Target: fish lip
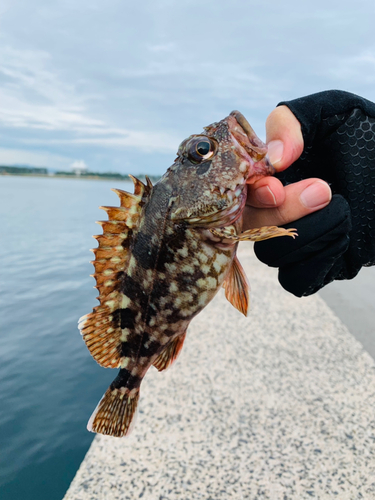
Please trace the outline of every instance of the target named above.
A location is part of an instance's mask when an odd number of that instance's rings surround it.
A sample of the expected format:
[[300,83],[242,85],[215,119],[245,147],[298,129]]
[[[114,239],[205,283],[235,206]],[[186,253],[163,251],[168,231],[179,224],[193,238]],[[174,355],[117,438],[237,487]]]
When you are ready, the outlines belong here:
[[251,149],[263,157],[267,154],[267,146],[259,139],[251,126],[243,114],[236,110],[235,110],[230,113],[230,116],[234,117],[248,138],[250,143]]
[[[265,168],[263,175],[275,175],[276,170],[269,160],[267,154],[268,150],[267,145],[260,140],[243,114],[236,110],[233,110],[229,116],[233,117],[242,130],[242,134],[235,131],[237,130],[231,130],[232,135],[243,148],[253,161],[255,163],[262,161]],[[244,138],[243,134],[246,136],[247,140]]]

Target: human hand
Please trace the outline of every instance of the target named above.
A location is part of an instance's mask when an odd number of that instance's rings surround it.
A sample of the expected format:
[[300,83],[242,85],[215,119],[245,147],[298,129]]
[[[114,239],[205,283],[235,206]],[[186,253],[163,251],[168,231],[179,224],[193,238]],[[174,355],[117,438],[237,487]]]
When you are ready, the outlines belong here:
[[[249,199],[245,222],[246,226],[280,223],[286,227],[295,227],[300,235],[294,240],[281,238],[255,243],[254,250],[260,260],[270,266],[279,268],[279,280],[284,288],[297,296],[306,296],[314,293],[333,280],[352,279],[362,267],[375,264],[375,104],[356,95],[341,91],[326,91],[282,103],[291,111],[285,112],[284,105],[273,111],[267,122],[267,141],[270,147],[270,154],[277,170],[276,177],[281,181],[284,188],[274,179],[263,179],[250,188]],[[316,189],[312,197],[316,203],[325,188],[323,181],[328,182],[333,194],[331,202],[314,208],[308,207],[303,202],[303,188]],[[259,201],[257,189],[266,188],[259,192],[266,196]],[[281,155],[279,139],[284,147]],[[267,204],[273,208],[264,209]],[[267,217],[267,209],[271,215]]]
[[[321,179],[313,178],[303,180],[284,187],[280,180],[275,177],[265,177],[248,186],[247,204],[245,208],[243,228],[245,230],[264,226],[283,225],[301,218],[328,205],[332,195],[329,185]],[[303,150],[304,143],[301,130],[301,125],[289,108],[284,105],[273,109],[266,122],[266,129],[268,149],[268,157],[278,173],[287,168],[299,158]]]

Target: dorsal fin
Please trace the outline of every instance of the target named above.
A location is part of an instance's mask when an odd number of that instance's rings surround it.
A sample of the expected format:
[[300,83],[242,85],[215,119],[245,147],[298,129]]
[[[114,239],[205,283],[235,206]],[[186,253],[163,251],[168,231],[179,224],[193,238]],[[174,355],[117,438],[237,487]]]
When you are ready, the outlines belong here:
[[141,181],[132,175],[130,173],[129,176],[132,180],[134,183],[134,194],[141,197],[145,196],[147,197],[150,193],[153,186],[151,181],[147,175],[145,176],[147,184],[146,186],[142,181]]
[[169,343],[154,362],[153,364],[159,371],[163,371],[172,365],[172,364],[177,358],[181,350],[186,336],[186,332],[174,339]]
[[146,174],[145,178],[147,183],[146,189],[150,192],[153,187],[152,183],[149,177]]
[[117,194],[119,196],[120,200],[120,206],[125,208],[129,208],[135,204],[139,203],[140,199],[140,197],[134,194],[129,193],[125,191],[118,189],[112,188],[111,190]]
[[112,189],[120,198],[121,207],[101,207],[108,213],[108,221],[97,222],[103,227],[103,235],[94,236],[98,242],[98,247],[92,250],[95,256],[93,263],[95,270],[94,276],[99,294],[98,298],[100,305],[94,308],[93,312],[80,318],[79,327],[90,353],[99,364],[105,367],[118,367],[120,363],[121,339],[121,328],[119,316],[116,312],[121,307],[122,295],[120,291],[121,277],[127,266],[129,259],[129,248],[132,237],[133,229],[137,227],[144,202],[150,193],[150,189],[134,177],[135,193],[133,194],[117,189]]
[[249,309],[249,284],[245,273],[236,255],[235,256],[228,274],[223,284],[223,288],[225,289],[225,295],[228,301],[237,309],[246,316]]

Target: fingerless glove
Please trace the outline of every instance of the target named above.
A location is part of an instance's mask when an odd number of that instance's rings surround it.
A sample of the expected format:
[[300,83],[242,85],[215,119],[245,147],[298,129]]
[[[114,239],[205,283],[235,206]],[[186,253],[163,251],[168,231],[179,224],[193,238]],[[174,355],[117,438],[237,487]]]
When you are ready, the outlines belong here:
[[285,105],[292,111],[301,124],[304,141],[304,150],[300,158],[285,171],[277,175],[284,185],[312,177],[317,177],[329,182],[334,196],[330,204],[323,209],[284,227],[295,227],[299,235],[295,240],[279,238],[261,242],[255,244],[255,252],[260,260],[271,266],[279,268],[279,280],[284,288],[297,296],[311,295],[333,280],[350,279],[357,275],[362,266],[369,266],[375,264],[375,104],[360,97],[343,91],[327,91],[279,104]]

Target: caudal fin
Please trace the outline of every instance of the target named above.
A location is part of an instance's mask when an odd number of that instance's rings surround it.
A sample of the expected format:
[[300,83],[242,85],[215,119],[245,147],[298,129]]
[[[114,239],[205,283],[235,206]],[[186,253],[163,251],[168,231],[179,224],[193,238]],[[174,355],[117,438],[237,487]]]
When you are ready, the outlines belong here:
[[123,437],[130,433],[132,426],[132,422],[136,412],[139,396],[139,390],[133,394],[125,393],[122,388],[116,389],[108,388],[89,420],[87,427],[89,431],[117,437]]

